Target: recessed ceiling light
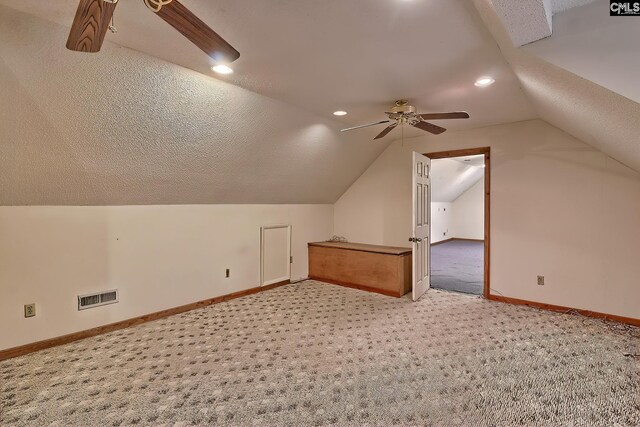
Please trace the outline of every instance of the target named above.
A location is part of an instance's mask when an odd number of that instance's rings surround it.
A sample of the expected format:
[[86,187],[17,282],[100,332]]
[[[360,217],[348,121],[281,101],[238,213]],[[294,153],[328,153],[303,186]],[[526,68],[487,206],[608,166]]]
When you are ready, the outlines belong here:
[[345,111],[335,111],[333,114],[333,115],[338,116],[342,116],[347,115],[347,112]]
[[489,86],[495,82],[495,80],[491,77],[487,76],[483,76],[476,80],[475,85],[475,86],[480,87],[485,87]]
[[216,65],[211,68],[212,70],[213,71],[220,74],[229,74],[233,73],[233,69],[228,66],[223,64],[218,64],[220,65]]

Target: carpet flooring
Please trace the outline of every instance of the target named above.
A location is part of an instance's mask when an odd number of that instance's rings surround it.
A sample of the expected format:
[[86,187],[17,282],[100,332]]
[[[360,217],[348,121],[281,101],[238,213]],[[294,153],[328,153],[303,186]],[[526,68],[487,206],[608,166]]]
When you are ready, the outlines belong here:
[[431,249],[431,284],[432,288],[478,295],[482,294],[484,283],[484,242],[474,241],[454,240],[435,245]]
[[624,355],[631,350],[638,352],[638,336],[590,319],[483,300],[475,297],[430,289],[418,303],[313,281],[305,281],[21,357],[0,362],[0,426],[192,426],[532,426],[636,426],[640,424],[640,360]]

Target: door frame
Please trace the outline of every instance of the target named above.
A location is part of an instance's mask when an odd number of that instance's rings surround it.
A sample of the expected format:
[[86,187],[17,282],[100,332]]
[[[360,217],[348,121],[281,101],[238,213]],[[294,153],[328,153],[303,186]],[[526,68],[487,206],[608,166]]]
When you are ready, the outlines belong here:
[[433,160],[438,159],[476,155],[484,155],[485,168],[484,177],[484,268],[484,281],[483,296],[489,299],[490,291],[490,188],[491,178],[490,157],[491,147],[479,147],[475,148],[441,151],[437,152],[425,153],[423,154]]

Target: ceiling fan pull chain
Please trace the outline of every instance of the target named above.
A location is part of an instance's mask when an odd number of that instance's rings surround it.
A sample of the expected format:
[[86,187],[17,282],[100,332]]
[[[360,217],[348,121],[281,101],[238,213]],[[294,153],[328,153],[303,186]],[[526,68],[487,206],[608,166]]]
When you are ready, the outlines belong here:
[[156,13],[160,11],[163,6],[170,4],[173,0],[144,0],[146,6],[151,10]]
[[[115,26],[115,18],[114,20],[115,13],[111,18],[111,23],[108,27],[108,29],[112,32],[110,33],[116,34],[118,31],[116,27]],[[116,2],[119,0],[115,0]]]

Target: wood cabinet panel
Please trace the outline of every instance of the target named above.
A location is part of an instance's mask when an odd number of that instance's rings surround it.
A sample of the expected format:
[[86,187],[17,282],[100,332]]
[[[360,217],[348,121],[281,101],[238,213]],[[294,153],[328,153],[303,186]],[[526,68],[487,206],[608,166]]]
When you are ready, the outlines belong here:
[[309,274],[312,279],[398,297],[403,295],[411,290],[411,250],[406,248],[392,248],[381,246],[331,242],[331,244],[309,243]]

